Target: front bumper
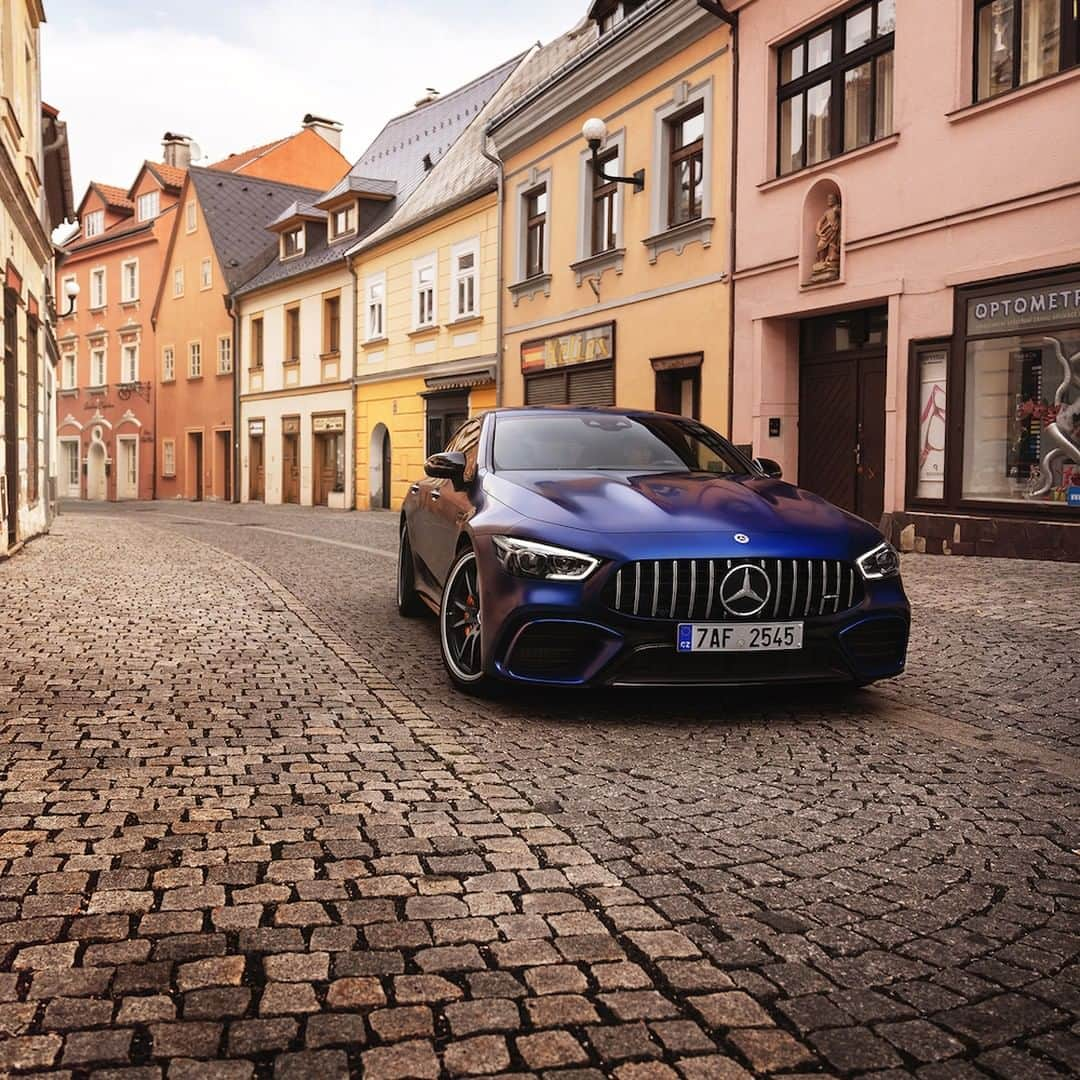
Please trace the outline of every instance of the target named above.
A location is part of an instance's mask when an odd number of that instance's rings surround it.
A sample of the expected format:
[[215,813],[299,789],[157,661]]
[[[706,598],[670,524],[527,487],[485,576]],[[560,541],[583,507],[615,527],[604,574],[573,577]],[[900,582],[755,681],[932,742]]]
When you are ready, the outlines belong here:
[[688,619],[641,618],[618,613],[605,601],[603,574],[585,583],[544,582],[511,577],[498,566],[488,568],[483,580],[485,650],[487,673],[505,681],[536,686],[669,686],[871,682],[897,676],[904,671],[911,613],[900,580],[866,582],[859,603],[842,613],[804,618],[804,648],[785,652],[679,653],[676,648],[677,626]]

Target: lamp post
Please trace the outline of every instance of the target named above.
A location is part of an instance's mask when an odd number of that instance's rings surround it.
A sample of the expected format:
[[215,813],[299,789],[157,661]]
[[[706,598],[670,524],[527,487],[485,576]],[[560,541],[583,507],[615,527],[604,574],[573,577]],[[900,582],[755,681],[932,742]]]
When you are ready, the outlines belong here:
[[599,151],[607,136],[607,125],[601,118],[593,117],[584,122],[582,134],[591,152],[591,167],[597,179],[606,182],[632,185],[636,192],[641,192],[645,186],[645,169],[640,169],[630,177],[610,175],[605,172],[599,159]]
[[60,318],[65,318],[74,314],[76,301],[80,291],[80,287],[76,279],[72,278],[64,281],[64,294],[65,298],[68,302],[67,310],[61,314]]

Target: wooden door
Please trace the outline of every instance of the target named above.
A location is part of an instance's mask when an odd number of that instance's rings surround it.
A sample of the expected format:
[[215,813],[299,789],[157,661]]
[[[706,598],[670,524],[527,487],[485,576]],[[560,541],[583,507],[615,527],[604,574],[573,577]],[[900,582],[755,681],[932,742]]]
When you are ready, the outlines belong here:
[[875,525],[879,524],[884,512],[885,432],[885,356],[862,357],[858,362],[858,384],[859,388],[856,469],[856,514]]
[[138,444],[136,438],[124,437],[118,439],[119,457],[119,463],[117,479],[117,499],[135,499],[138,495]]
[[381,509],[390,509],[391,503],[391,492],[392,478],[391,443],[388,431],[384,436],[382,446],[382,475],[383,479],[381,505]]
[[191,487],[193,501],[203,501],[203,469],[204,465],[203,452],[203,441],[201,433],[192,433],[189,437],[191,441],[191,451],[189,460],[193,471]]
[[5,321],[4,350],[4,429],[6,433],[4,467],[6,503],[2,513],[7,525],[7,547],[14,546],[18,538],[19,453],[18,420],[17,325],[17,306],[15,294],[11,289],[4,289],[4,317]]
[[249,436],[249,501],[256,502],[262,502],[265,498],[264,445],[262,436]]
[[282,501],[286,503],[299,504],[300,498],[300,467],[299,434],[284,434],[282,450]]
[[337,480],[338,439],[342,437],[335,433],[333,434],[319,434],[315,436],[315,483],[314,500],[315,505],[329,505],[329,495],[335,488]]

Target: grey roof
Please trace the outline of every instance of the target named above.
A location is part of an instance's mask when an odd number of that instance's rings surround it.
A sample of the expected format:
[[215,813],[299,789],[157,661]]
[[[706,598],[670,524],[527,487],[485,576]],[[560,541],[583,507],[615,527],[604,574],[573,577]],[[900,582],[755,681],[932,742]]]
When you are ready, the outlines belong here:
[[234,291],[265,267],[278,254],[277,237],[266,231],[266,227],[290,204],[299,201],[308,203],[321,193],[312,189],[194,166],[188,169],[210,232],[216,254],[229,290]]
[[548,44],[532,49],[493,95],[462,135],[432,170],[427,181],[415,190],[407,200],[398,202],[398,207],[391,218],[354,246],[353,250],[367,249],[422,222],[452,206],[462,204],[497,187],[497,167],[483,155],[488,121],[545,80],[572,57],[592,44],[596,36],[594,24],[579,24]]
[[294,218],[301,218],[326,221],[327,217],[327,211],[318,208],[310,202],[304,202],[297,200],[284,209],[272,222],[268,223],[268,229],[280,225]]
[[[361,199],[358,236],[362,238],[383,224],[433,170],[425,166],[425,158],[436,164],[478,115],[521,60],[522,53],[484,75],[445,95],[390,120],[342,180],[329,192],[310,202],[323,202],[332,194],[351,190],[354,182],[363,185],[357,190],[396,196],[393,200],[377,202]],[[277,260],[265,264],[255,276],[247,278],[237,293],[245,294],[277,282],[304,274],[344,258],[357,241],[355,237],[328,246],[324,225],[310,223],[308,227],[304,255],[284,263]],[[371,189],[372,182],[378,182],[381,191]]]
[[392,198],[397,194],[397,184],[396,180],[379,179],[361,176],[349,172],[335,186],[328,191],[317,201],[317,205],[324,205],[348,193],[362,193],[366,195],[381,196]]

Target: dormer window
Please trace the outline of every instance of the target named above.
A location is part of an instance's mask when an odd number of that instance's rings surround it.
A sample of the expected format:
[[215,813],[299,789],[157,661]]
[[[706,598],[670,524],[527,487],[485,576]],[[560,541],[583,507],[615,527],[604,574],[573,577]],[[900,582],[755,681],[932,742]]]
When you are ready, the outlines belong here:
[[139,222],[151,220],[157,217],[160,211],[160,193],[156,190],[139,196],[137,202],[137,214]]
[[606,4],[596,12],[595,18],[598,24],[601,34],[606,33],[614,28],[643,6],[646,0],[622,0],[622,2]]
[[281,238],[281,259],[285,260],[302,255],[305,250],[305,229],[303,225],[299,225],[284,232]]
[[83,233],[85,238],[90,238],[101,234],[104,230],[104,210],[97,210],[85,215],[83,219]]
[[346,206],[331,211],[329,216],[330,220],[330,237],[332,241],[346,236],[355,234],[357,230],[357,205],[354,201]]

